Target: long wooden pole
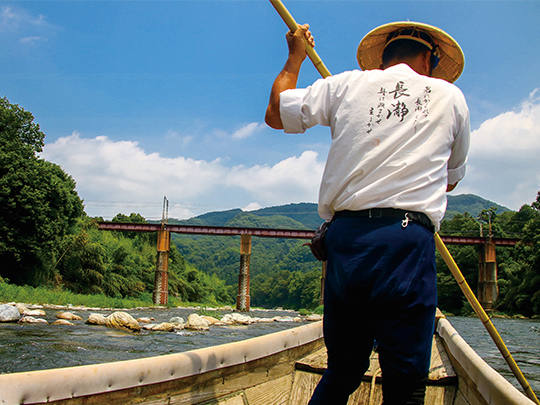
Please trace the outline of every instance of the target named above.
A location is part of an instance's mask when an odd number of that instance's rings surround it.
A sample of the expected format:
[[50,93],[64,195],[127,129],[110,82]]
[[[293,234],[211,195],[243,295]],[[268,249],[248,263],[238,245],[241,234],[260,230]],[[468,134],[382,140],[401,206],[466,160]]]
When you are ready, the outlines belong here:
[[[298,25],[292,16],[280,0],[270,0],[270,2],[282,18],[285,23],[292,32],[295,32],[298,27]],[[314,48],[306,43],[306,49],[307,55],[310,59],[315,67],[321,75],[324,79],[325,78],[332,75],[331,74],[324,64]]]
[[[434,236],[437,248],[456,280],[473,309],[482,322],[509,366],[523,388],[528,397],[537,404],[540,405],[540,403],[533,390],[510,353],[503,340],[483,308],[469,286],[451,255],[437,232]],[[280,0],[269,0],[291,31],[295,31],[298,25],[292,16]],[[323,63],[319,56],[311,46],[306,45],[306,51],[312,62],[323,78],[331,76],[331,74]]]

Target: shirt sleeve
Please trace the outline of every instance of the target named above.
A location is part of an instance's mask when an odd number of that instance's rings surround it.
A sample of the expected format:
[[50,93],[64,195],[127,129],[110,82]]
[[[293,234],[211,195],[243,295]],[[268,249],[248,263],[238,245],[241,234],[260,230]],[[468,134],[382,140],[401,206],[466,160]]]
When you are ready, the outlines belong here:
[[467,159],[470,142],[470,122],[469,111],[462,93],[459,90],[459,100],[456,104],[455,108],[456,120],[456,130],[450,158],[448,162],[448,184],[454,185],[458,182],[465,176]]
[[304,89],[291,89],[280,93],[280,116],[286,133],[304,133],[307,129],[317,125],[330,126],[330,112],[332,104],[332,83],[335,83],[341,75],[337,75],[323,79],[319,79],[310,86]]
[[285,133],[304,133],[306,129],[303,125],[302,114],[302,105],[304,97],[307,92],[307,89],[290,89],[292,90],[287,90],[280,93],[280,115],[284,130]]

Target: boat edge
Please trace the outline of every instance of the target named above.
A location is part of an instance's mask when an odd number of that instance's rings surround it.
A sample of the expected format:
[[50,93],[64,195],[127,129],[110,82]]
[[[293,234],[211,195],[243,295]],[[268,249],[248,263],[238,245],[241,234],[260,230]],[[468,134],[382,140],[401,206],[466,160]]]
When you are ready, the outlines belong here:
[[[474,351],[454,328],[446,318],[438,319],[437,332],[446,344],[448,354],[461,366],[462,370],[457,369],[458,374],[462,371],[466,373],[471,381],[475,381],[476,389],[486,402],[491,405],[534,405],[534,403],[502,376],[491,367]],[[492,388],[497,386],[497,390]]]
[[82,366],[0,375],[0,404],[16,404],[43,403],[110,392],[175,380],[256,360],[322,339],[322,321],[246,340],[179,353],[133,360]]

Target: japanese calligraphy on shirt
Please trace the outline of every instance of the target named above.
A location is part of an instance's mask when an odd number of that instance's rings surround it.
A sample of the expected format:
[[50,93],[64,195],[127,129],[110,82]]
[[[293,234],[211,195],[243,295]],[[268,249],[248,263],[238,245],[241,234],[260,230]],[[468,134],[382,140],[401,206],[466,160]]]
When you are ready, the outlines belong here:
[[388,90],[382,86],[377,93],[377,104],[369,108],[369,120],[367,124],[367,133],[369,134],[373,131],[374,127],[382,125],[385,120],[394,119],[401,123],[407,115],[411,112],[409,106],[413,107],[414,118],[414,122],[413,126],[416,133],[417,124],[420,118],[429,116],[429,106],[431,93],[431,89],[428,85],[423,90],[422,95],[415,100],[410,100],[410,95],[405,81],[398,81],[393,90]]

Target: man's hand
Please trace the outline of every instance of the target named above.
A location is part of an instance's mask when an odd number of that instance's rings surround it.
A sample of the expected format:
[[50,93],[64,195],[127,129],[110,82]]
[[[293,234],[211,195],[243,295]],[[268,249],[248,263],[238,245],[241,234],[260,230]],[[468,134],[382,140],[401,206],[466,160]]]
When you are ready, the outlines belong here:
[[307,55],[306,50],[306,43],[313,47],[314,45],[314,40],[307,23],[299,26],[293,35],[290,31],[287,35],[287,41],[289,49],[289,55],[283,69],[274,81],[272,88],[269,102],[265,118],[265,122],[271,127],[275,129],[283,129],[283,125],[281,120],[279,108],[280,104],[280,93],[286,90],[296,88],[296,86],[301,66]]
[[307,56],[305,44],[308,43],[311,47],[315,47],[314,39],[309,29],[309,24],[305,24],[299,26],[297,30],[293,33],[289,31],[286,36],[289,49],[289,57],[295,57],[299,58],[303,62]]

